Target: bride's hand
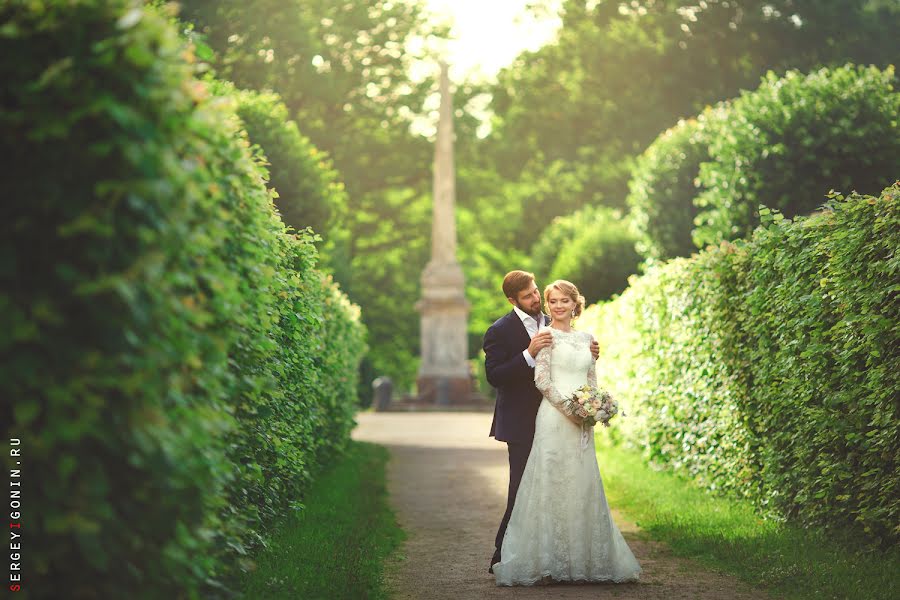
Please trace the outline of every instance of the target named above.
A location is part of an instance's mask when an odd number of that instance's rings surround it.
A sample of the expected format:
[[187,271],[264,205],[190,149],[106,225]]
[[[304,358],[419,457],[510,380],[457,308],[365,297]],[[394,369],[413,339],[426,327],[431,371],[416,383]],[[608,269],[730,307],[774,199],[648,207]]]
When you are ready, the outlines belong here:
[[568,419],[576,425],[580,427],[581,426],[584,419],[585,418],[576,413],[574,413],[570,415],[566,415]]

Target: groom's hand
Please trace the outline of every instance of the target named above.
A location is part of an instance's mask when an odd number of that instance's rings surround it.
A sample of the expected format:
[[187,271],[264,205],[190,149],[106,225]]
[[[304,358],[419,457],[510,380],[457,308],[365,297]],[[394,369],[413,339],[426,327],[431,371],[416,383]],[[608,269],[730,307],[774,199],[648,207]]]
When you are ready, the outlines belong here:
[[596,339],[592,339],[590,349],[591,353],[593,356],[594,361],[598,360],[599,356],[599,345]]
[[551,345],[552,343],[552,336],[549,330],[545,330],[536,334],[532,339],[528,347],[528,351],[534,359],[540,350]]

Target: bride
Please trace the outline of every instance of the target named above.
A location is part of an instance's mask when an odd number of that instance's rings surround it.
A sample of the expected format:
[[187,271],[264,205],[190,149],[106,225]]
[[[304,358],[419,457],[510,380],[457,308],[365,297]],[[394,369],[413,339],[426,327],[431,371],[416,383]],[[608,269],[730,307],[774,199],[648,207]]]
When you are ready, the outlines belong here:
[[536,358],[535,381],[543,396],[537,415],[534,439],[502,544],[500,562],[493,565],[496,585],[529,585],[554,582],[636,581],[642,570],[611,516],[599,472],[594,446],[592,429],[585,427],[583,432],[579,417],[564,412],[563,400],[584,383],[596,384],[596,376],[590,351],[591,333],[572,330],[571,321],[583,311],[584,300],[573,283],[559,279],[546,287],[544,293],[545,303],[552,319],[550,326],[553,344],[539,352]]

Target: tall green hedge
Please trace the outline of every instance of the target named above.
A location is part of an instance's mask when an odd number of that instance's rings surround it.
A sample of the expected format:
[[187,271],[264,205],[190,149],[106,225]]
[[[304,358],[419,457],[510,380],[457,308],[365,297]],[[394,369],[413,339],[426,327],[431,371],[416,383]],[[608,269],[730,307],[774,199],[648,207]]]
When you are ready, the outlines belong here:
[[684,473],[710,489],[753,498],[766,512],[840,533],[850,532],[884,545],[898,542],[900,515],[900,405],[900,304],[897,300],[900,277],[900,182],[876,197],[854,195],[829,199],[821,213],[792,221],[767,208],[760,210],[763,225],[748,239],[711,246],[690,259],[678,258],[650,269],[644,277],[633,277],[629,289],[611,302],[591,307],[582,318],[601,341],[598,377],[620,396],[630,417],[621,420],[619,434],[645,450],[647,458]]
[[68,2],[6,2],[0,10],[0,64],[3,173],[0,189],[10,203],[0,238],[0,354],[5,436],[22,438],[23,521],[27,524],[26,590],[34,597],[195,597],[220,585],[265,528],[267,517],[300,500],[311,474],[346,444],[363,335],[356,308],[315,268],[316,252],[308,234],[288,235],[274,208],[261,156],[254,156],[231,99],[210,98],[186,57],[191,54],[165,19],[127,0]]
[[238,100],[237,111],[247,131],[251,142],[262,147],[268,162],[271,184],[278,192],[275,201],[284,222],[298,230],[310,227],[316,232],[331,237],[333,229],[340,226],[345,217],[347,200],[344,187],[326,154],[315,147],[300,131],[297,123],[290,119],[287,107],[279,95],[273,92],[260,92],[253,90],[237,90],[232,83],[218,80],[211,83],[217,94],[234,96]]
[[703,191],[695,201],[700,210],[693,235],[696,246],[747,236],[759,222],[756,212],[757,205],[763,203],[779,210],[789,217],[807,214],[820,207],[831,188],[875,195],[900,175],[900,97],[893,67],[884,69],[848,65],[838,68],[825,68],[806,74],[791,70],[781,77],[771,72],[764,77],[759,88],[730,102],[727,117],[710,141],[709,160],[700,166],[699,181]]
[[626,200],[638,238],[636,247],[642,256],[663,259],[689,255],[696,250],[691,234],[694,228],[694,219],[699,211],[693,200],[701,192],[697,180],[701,163],[709,160],[709,145],[712,132],[720,119],[727,113],[726,104],[709,108],[696,118],[679,121],[677,125],[662,133],[636,161],[629,185],[629,194]]
[[846,66],[838,68],[824,68],[806,75],[792,70],[780,77],[770,71],[757,89],[743,92],[741,96],[706,109],[695,119],[683,121],[660,135],[635,162],[627,202],[639,236],[637,249],[643,256],[658,259],[687,256],[704,245],[747,236],[759,222],[755,210],[760,201],[790,216],[809,214],[823,203],[831,187],[873,194],[891,184],[900,172],[900,97],[893,68]]

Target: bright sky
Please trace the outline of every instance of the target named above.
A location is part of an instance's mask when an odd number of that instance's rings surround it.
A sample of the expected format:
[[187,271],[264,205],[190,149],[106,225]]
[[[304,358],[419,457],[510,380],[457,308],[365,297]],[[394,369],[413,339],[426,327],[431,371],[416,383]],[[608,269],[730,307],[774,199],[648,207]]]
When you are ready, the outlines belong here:
[[[536,4],[535,0],[426,0],[427,7],[438,18],[444,17],[453,25],[452,34],[455,39],[448,44],[448,61],[451,65],[451,78],[458,79],[463,75],[476,73],[493,78],[500,69],[508,65],[523,50],[535,50],[554,37],[559,26],[559,20],[554,11],[545,11],[537,17],[526,9],[528,4]],[[557,1],[546,1],[537,3],[555,8]]]
[[[536,50],[554,38],[561,22],[555,12],[561,0],[426,0],[425,4],[435,20],[450,23],[452,39],[443,50],[449,64],[451,81],[457,83],[465,79],[480,80],[493,80],[500,69],[509,65],[522,50]],[[417,120],[412,130],[427,136],[433,135],[439,99],[436,94],[426,102],[426,108],[432,111],[432,119]],[[435,72],[437,65],[419,64],[414,66],[411,76],[416,79]],[[485,120],[477,133],[481,138],[490,131],[484,114]],[[537,3],[544,7],[539,13],[530,12],[527,7]],[[484,105],[472,107],[477,115],[487,108],[486,98]],[[417,43],[434,43],[418,39]]]

